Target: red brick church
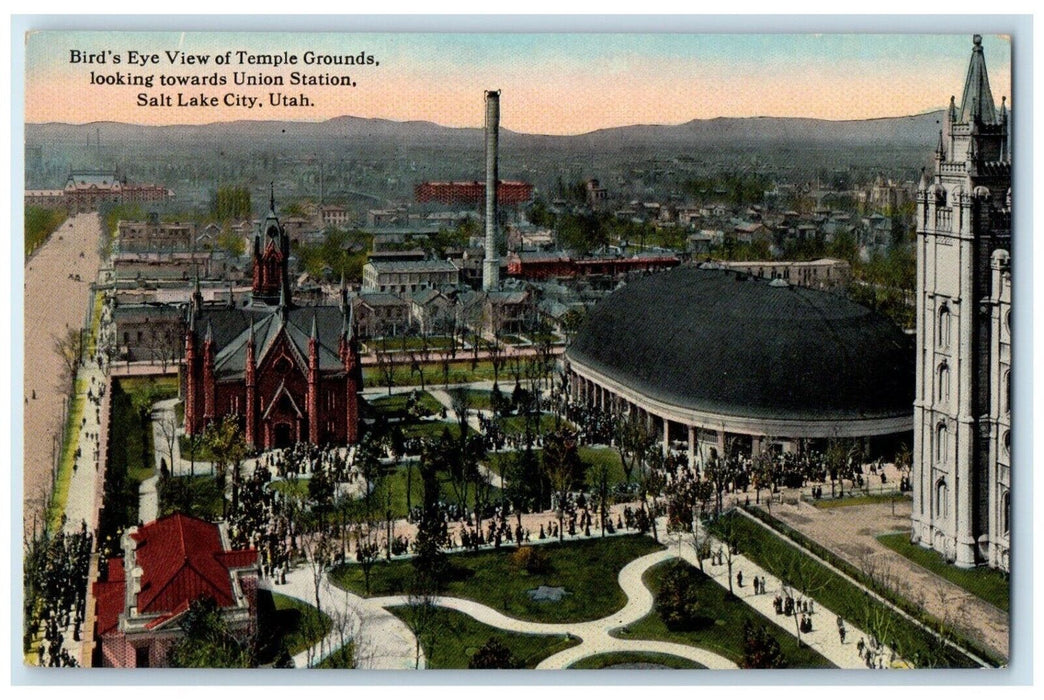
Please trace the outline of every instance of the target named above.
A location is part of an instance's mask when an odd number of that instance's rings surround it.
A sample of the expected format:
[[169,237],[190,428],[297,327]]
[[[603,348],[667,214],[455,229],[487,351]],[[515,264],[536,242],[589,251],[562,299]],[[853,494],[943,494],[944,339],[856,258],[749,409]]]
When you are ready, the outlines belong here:
[[296,306],[291,297],[288,271],[289,239],[275,212],[274,198],[254,237],[252,299],[244,307],[204,305],[197,289],[190,306],[183,367],[186,435],[200,435],[208,424],[230,414],[239,416],[247,444],[260,449],[282,448],[298,442],[343,444],[358,442],[359,392],[362,386],[361,368],[350,305],[343,293],[340,306]]

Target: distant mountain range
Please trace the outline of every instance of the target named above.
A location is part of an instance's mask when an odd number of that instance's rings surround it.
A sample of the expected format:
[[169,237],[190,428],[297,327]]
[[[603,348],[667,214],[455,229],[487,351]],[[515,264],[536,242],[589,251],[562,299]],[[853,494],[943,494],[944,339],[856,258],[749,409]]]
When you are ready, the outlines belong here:
[[[561,136],[517,133],[501,129],[503,148],[525,150],[531,148],[575,150],[630,149],[684,149],[733,144],[780,145],[817,145],[922,149],[934,145],[943,115],[942,110],[913,116],[845,121],[771,117],[696,119],[679,125],[636,125],[601,129],[583,134]],[[240,121],[193,125],[147,126],[113,122],[97,122],[80,125],[60,123],[26,123],[26,145],[81,143],[100,137],[102,141],[147,144],[221,144],[228,147],[268,144],[289,139],[335,144],[364,144],[371,147],[416,145],[431,148],[472,148],[482,146],[481,128],[452,128],[425,121],[398,122],[384,119],[343,116],[320,122],[262,121]]]

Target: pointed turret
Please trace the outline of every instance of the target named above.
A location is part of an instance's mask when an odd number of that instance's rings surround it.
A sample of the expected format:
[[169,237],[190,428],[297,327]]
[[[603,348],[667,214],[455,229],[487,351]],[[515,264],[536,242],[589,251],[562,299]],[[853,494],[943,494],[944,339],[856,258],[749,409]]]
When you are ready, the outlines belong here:
[[981,35],[976,34],[973,38],[973,49],[964,88],[959,116],[962,123],[971,123],[978,122],[988,124],[996,123],[997,119],[995,104],[990,90],[986,66],[983,52]]
[[312,318],[310,335],[310,339],[314,341],[318,341],[317,318],[316,314],[313,310]]
[[202,310],[203,300],[201,292],[200,283],[198,272],[198,266],[194,273],[194,289],[192,297],[192,305],[196,311]]

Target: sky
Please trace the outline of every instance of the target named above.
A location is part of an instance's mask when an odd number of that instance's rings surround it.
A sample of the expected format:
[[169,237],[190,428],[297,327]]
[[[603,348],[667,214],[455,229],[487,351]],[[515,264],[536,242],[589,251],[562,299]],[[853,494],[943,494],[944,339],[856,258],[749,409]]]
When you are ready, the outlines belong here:
[[[973,44],[969,35],[743,34],[356,34],[288,33],[34,32],[27,37],[25,121],[81,123],[105,120],[142,124],[196,124],[243,119],[277,119],[319,121],[342,115],[430,121],[447,126],[482,126],[484,89],[501,89],[501,127],[526,133],[573,134],[628,124],[674,124],[716,117],[786,116],[844,120],[911,115],[945,107],[951,94],[959,100]],[[985,35],[982,40],[994,99],[1006,96],[1011,107],[1011,47],[1006,37]],[[198,87],[158,85],[159,76],[223,75],[227,85]],[[306,52],[332,57],[370,55],[378,63],[358,66],[304,64]],[[291,86],[291,70],[311,76],[347,76],[355,86]],[[242,86],[232,83],[235,72],[283,76],[284,86]],[[245,62],[257,56],[295,55],[300,63],[276,68]],[[166,50],[210,56],[205,67],[170,62]],[[152,75],[153,86],[91,84],[91,73],[107,81]],[[304,93],[310,106],[278,106],[268,101],[270,92],[296,97]],[[130,52],[158,55],[160,63],[129,67]],[[178,106],[200,95],[218,102],[216,106]],[[72,59],[108,50],[104,64]],[[138,105],[142,93],[160,105]],[[214,65],[224,55],[231,55],[229,64]]]

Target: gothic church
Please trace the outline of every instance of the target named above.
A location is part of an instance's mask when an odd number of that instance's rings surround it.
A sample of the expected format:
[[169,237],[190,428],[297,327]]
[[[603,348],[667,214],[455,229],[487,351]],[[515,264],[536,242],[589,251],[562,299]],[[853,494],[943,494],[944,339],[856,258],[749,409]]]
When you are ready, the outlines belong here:
[[247,306],[204,306],[198,287],[189,310],[183,366],[183,389],[185,400],[185,434],[201,435],[208,424],[232,413],[238,417],[248,445],[260,449],[284,448],[297,442],[342,444],[358,442],[359,394],[362,384],[361,369],[350,306],[343,291],[340,306],[296,306],[292,301],[288,276],[289,239],[275,214],[274,198],[253,239],[253,296]]

